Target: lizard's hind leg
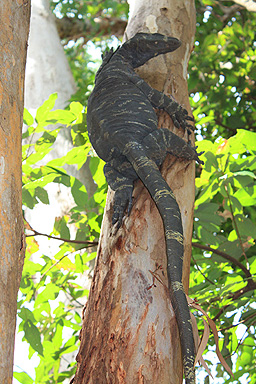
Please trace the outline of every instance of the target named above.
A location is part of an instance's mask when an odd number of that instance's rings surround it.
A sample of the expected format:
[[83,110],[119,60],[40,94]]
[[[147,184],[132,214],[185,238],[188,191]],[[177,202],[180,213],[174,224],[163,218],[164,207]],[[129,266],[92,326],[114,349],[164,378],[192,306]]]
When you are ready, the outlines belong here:
[[105,164],[104,168],[104,172],[107,182],[111,188],[111,189],[115,191],[112,221],[113,225],[117,223],[118,229],[121,225],[125,210],[127,209],[127,214],[129,215],[131,211],[132,207],[132,203],[133,183],[138,177],[132,166],[123,155]]

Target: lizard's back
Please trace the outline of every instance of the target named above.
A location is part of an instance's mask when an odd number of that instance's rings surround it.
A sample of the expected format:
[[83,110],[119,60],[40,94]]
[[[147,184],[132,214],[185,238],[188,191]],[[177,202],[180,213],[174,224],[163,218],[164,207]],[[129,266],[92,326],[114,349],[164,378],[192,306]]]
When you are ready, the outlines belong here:
[[90,140],[98,155],[105,161],[109,161],[114,158],[119,156],[128,140],[135,141],[141,143],[145,136],[157,128],[157,117],[153,108],[149,100],[146,96],[129,78],[133,73],[128,70],[116,71],[116,67],[109,65],[101,74],[88,101],[88,117],[87,124]]

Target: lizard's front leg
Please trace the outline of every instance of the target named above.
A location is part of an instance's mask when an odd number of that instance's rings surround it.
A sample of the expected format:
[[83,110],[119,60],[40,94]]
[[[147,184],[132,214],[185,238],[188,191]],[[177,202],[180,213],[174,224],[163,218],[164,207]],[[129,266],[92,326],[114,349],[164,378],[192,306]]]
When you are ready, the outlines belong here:
[[112,222],[113,225],[117,223],[118,229],[121,225],[125,210],[127,209],[127,214],[129,215],[131,211],[132,207],[132,202],[133,184],[134,180],[138,178],[130,163],[122,155],[118,159],[114,159],[108,163],[105,164],[104,168],[104,172],[107,182],[111,188],[111,189],[115,191],[114,200]]
[[173,121],[174,125],[178,128],[180,127],[188,131],[188,134],[191,134],[191,131],[194,131],[194,127],[188,121],[194,121],[193,117],[189,116],[187,110],[180,105],[173,97],[169,97],[163,93],[151,87],[142,79],[138,75],[134,75],[134,77],[130,79],[147,97],[150,101],[153,107],[166,110],[165,111],[169,114]]
[[146,152],[150,158],[154,160],[158,166],[160,166],[165,157],[166,153],[169,153],[175,156],[190,160],[194,160],[203,165],[203,161],[198,158],[204,152],[197,153],[196,148],[192,146],[184,140],[172,132],[165,128],[161,128],[152,132],[144,138],[143,143],[142,143],[145,148]]

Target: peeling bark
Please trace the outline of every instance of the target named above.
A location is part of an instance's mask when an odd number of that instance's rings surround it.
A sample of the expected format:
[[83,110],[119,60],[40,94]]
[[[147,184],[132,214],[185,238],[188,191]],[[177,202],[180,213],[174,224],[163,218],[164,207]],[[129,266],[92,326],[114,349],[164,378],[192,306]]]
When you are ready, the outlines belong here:
[[2,383],[12,384],[14,341],[16,321],[17,301],[17,295],[20,283],[25,251],[25,245],[23,231],[21,196],[21,140],[24,94],[24,79],[27,43],[30,14],[30,1],[20,0],[1,0],[0,5],[0,18],[1,22],[0,31],[0,71],[1,75],[0,80],[0,185],[0,288],[1,295],[0,308],[0,375]]
[[[109,191],[103,223],[94,276],[81,331],[81,345],[77,358],[78,366],[74,384],[147,383],[176,384],[182,382],[182,365],[178,330],[167,289],[165,241],[162,221],[155,205],[140,181],[137,181],[134,192],[134,202],[131,216],[125,219],[122,226],[116,233],[111,224],[113,191]],[[139,73],[153,87],[171,94],[190,111],[186,79],[187,64],[193,45],[195,26],[195,9],[193,0],[140,1],[130,0],[130,17],[124,38],[131,38],[137,31],[150,32],[158,32],[179,38],[183,43],[181,48],[174,53],[153,59],[141,68]],[[194,164],[168,156],[162,167],[162,172],[175,194],[181,209],[185,239],[184,284],[188,288],[194,197]],[[159,113],[159,126],[170,128],[182,137],[184,133],[174,128],[167,113]],[[155,280],[154,286],[151,272],[155,273],[162,282]]]

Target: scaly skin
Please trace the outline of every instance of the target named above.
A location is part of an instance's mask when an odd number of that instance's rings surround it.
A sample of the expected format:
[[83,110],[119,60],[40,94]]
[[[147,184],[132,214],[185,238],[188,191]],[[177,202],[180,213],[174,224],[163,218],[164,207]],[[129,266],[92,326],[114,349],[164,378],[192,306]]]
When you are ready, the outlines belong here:
[[182,282],[183,248],[183,232],[180,211],[172,191],[161,175],[159,168],[165,158],[167,153],[190,160],[194,160],[201,163],[195,148],[165,128],[157,129],[157,119],[154,108],[161,108],[168,112],[176,126],[191,133],[193,127],[188,123],[193,120],[184,108],[179,105],[175,100],[152,88],[134,72],[134,68],[141,66],[152,57],[173,51],[181,45],[178,39],[157,34],[138,33],[115,51],[111,51],[103,58],[103,62],[96,76],[94,89],[89,99],[87,113],[87,121],[89,136],[95,151],[106,163],[104,170],[107,181],[111,188],[115,191],[114,204],[113,223],[120,227],[126,208],[129,216],[132,208],[132,195],[134,181],[139,178],[148,190],[158,209],[163,221],[165,232],[167,260],[167,272],[171,299],[178,325],[182,351],[184,372],[186,384],[195,384],[194,359],[195,349],[189,310]]

